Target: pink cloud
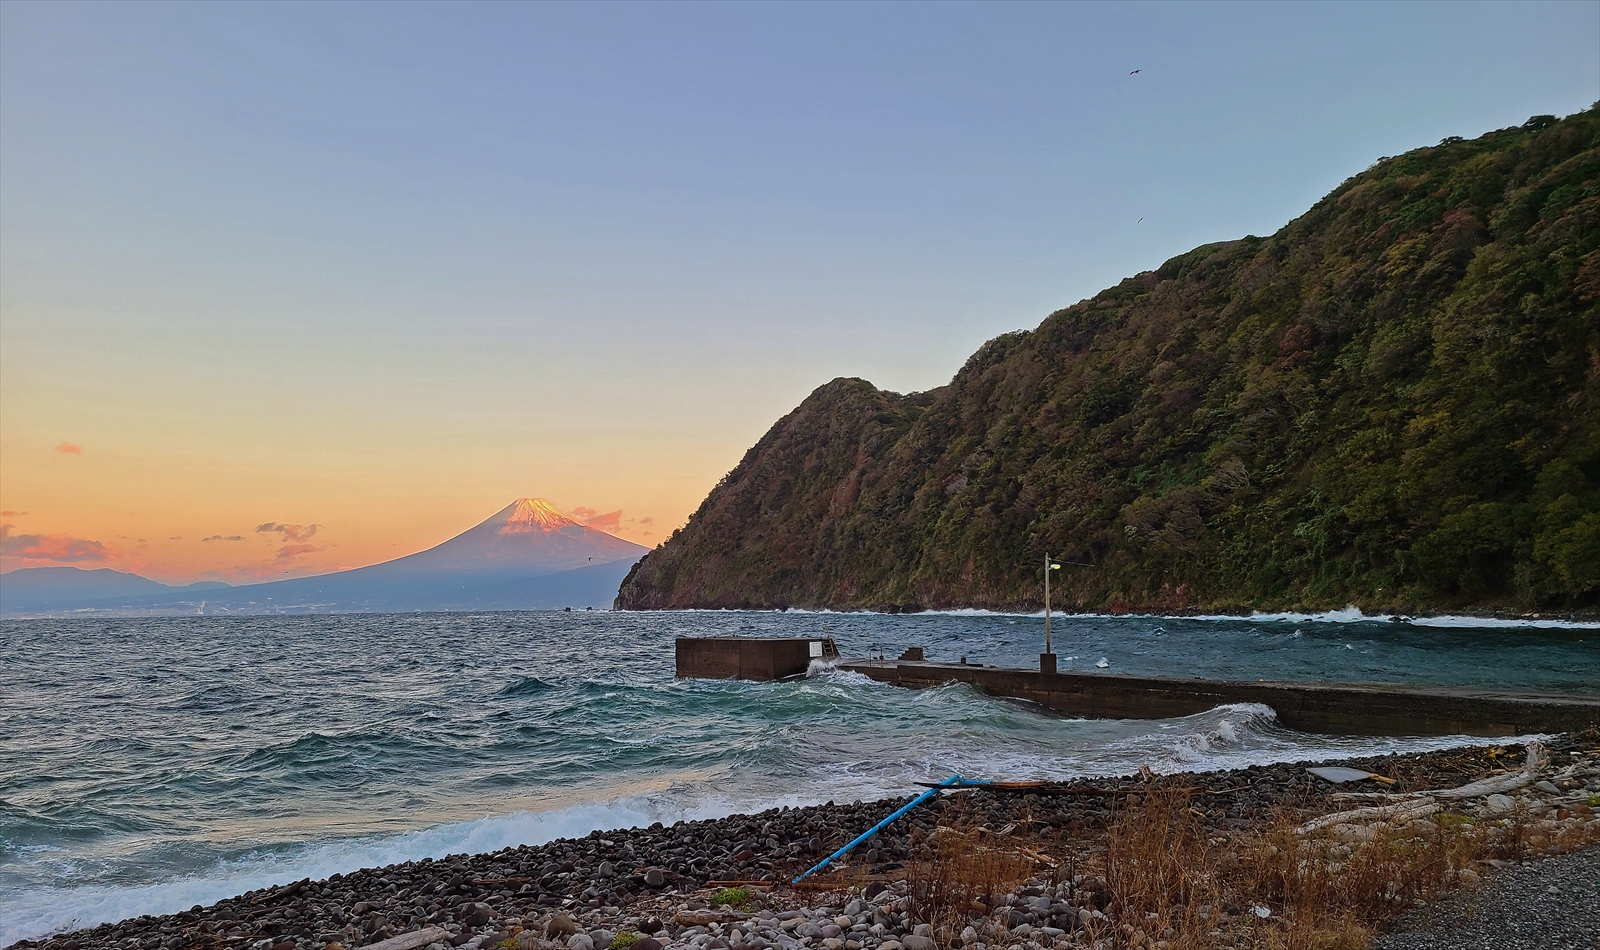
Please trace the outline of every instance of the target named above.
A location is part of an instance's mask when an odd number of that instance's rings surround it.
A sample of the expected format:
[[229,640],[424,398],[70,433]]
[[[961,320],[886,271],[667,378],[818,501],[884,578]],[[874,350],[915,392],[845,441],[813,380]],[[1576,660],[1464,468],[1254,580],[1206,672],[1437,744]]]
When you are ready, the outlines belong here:
[[218,534],[201,539],[202,543],[207,543],[215,541],[221,541],[236,542],[245,540],[243,536],[239,535],[227,536]]
[[[609,512],[600,512],[595,509],[584,506],[578,506],[568,511],[567,514],[586,526],[613,533],[620,529],[623,519],[623,513],[621,509]],[[635,519],[625,519],[631,522]]]
[[0,512],[0,517],[13,517],[24,516],[28,514],[27,512],[20,512],[12,510],[4,510]]
[[318,546],[306,543],[300,544],[290,544],[280,547],[276,554],[276,561],[279,565],[293,561],[298,556],[321,550]]
[[56,446],[55,451],[62,454],[71,455],[83,455],[83,449],[81,445],[68,442],[62,442]]
[[611,512],[594,514],[583,520],[586,525],[603,531],[612,532],[619,530],[622,518],[622,511],[619,509]]
[[13,533],[13,525],[0,524],[0,557],[25,561],[38,561],[61,564],[107,560],[118,555],[119,551],[96,540],[76,538],[62,534],[49,535]]
[[258,525],[255,529],[256,533],[279,533],[282,540],[289,542],[304,542],[314,536],[322,525],[318,524],[303,525],[269,522]]

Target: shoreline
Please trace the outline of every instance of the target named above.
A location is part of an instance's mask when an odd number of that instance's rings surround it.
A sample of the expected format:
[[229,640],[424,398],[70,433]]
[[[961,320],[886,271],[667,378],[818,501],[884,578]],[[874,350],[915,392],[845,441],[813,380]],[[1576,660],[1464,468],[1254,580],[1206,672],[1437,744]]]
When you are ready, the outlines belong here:
[[[771,809],[756,814],[617,830],[486,853],[407,862],[250,892],[180,913],[135,918],[13,943],[8,950],[338,950],[392,942],[382,949],[605,950],[620,932],[643,935],[634,950],[802,950],[934,950],[934,946],[1009,947],[1044,950],[1094,946],[1118,928],[1135,898],[1116,874],[1117,854],[1158,805],[1178,802],[1219,862],[1293,823],[1383,799],[1374,782],[1335,786],[1305,773],[1306,762],[1229,770],[1075,780],[1064,795],[950,792],[913,812],[846,858],[845,867],[799,889],[781,885],[881,819],[906,799]],[[1449,817],[1396,826],[1338,823],[1327,840],[1331,855],[1356,849],[1396,831],[1422,846],[1470,828],[1483,854],[1451,868],[1438,887],[1467,886],[1505,857],[1571,850],[1600,842],[1600,734],[1558,737],[1539,781],[1498,796],[1459,800],[1439,813]],[[1396,793],[1453,787],[1486,776],[1516,777],[1523,750],[1488,744],[1431,752],[1351,759],[1338,762],[1393,777]],[[955,910],[940,906],[929,884],[968,865],[1010,869],[1004,894],[968,895]],[[1267,906],[1268,917],[1211,908],[1203,923],[1223,936],[1278,925]],[[750,882],[734,907],[715,903],[724,881]]]
[[[1101,611],[1052,609],[1052,616],[1061,619],[1170,619],[1272,622],[1393,623],[1437,627],[1522,627],[1553,630],[1600,630],[1600,607],[1566,611],[1531,611],[1508,608],[1475,608],[1433,613],[1399,610],[1367,613],[1365,608],[1349,604],[1335,608],[1286,608],[1275,610],[1186,607],[1109,609]],[[878,608],[777,606],[622,608],[540,608],[496,610],[435,610],[429,611],[287,610],[201,614],[121,608],[71,608],[42,612],[0,612],[0,621],[175,618],[232,619],[345,615],[369,615],[541,613],[780,613],[853,616],[943,616],[1044,617],[1042,605],[1019,607],[887,605]],[[1429,621],[1469,621],[1477,623],[1453,624]]]

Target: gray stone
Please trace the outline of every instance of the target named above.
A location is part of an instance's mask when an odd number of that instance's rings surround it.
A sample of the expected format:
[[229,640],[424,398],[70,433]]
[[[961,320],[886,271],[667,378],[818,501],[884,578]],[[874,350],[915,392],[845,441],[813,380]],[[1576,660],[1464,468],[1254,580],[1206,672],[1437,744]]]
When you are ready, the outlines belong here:
[[660,869],[654,868],[649,868],[644,875],[644,882],[647,887],[656,888],[662,887],[665,883],[665,878],[663,873]]
[[544,928],[546,936],[553,939],[577,934],[579,929],[574,921],[566,913],[558,913],[549,920]]
[[903,937],[902,944],[905,950],[935,950],[935,944],[931,937],[915,934]]

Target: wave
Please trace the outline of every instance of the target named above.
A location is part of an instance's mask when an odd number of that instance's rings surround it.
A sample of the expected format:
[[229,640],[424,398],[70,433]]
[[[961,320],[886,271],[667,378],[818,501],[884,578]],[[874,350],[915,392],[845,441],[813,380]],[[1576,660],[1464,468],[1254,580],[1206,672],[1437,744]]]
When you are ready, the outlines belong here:
[[1600,621],[1557,620],[1549,619],[1512,619],[1445,615],[1434,617],[1408,617],[1404,622],[1414,626],[1460,628],[1520,628],[1545,629],[1600,630]]
[[501,698],[531,696],[542,694],[555,690],[556,686],[536,676],[520,676],[496,691],[494,695]]
[[[222,638],[216,620],[60,623],[64,649],[40,652],[0,638],[0,693],[43,700],[0,709],[0,859],[0,927],[6,941],[74,925],[187,907],[274,883],[433,855],[486,850],[617,827],[823,802],[901,797],[957,771],[975,778],[1064,778],[1225,768],[1277,762],[1335,759],[1481,743],[1482,739],[1346,739],[1295,733],[1262,706],[1229,706],[1168,720],[1083,720],[958,683],[911,692],[836,668],[780,683],[676,679],[670,666],[674,635],[818,635],[827,625],[847,651],[924,645],[936,655],[1030,667],[1036,656],[1034,622],[986,610],[859,618],[743,612],[608,614],[605,637],[565,613],[231,619]],[[1374,671],[1465,686],[1507,679],[1526,689],[1592,681],[1600,665],[1589,634],[1495,637],[1424,630],[1347,610],[1323,615],[1276,615],[1306,631],[1277,621],[1186,624],[1186,618],[1097,622],[1066,614],[1061,652],[1089,668],[1101,656],[1129,672],[1242,677],[1318,678]],[[85,685],[109,699],[66,707],[47,701]],[[140,678],[152,663],[180,672],[154,690]],[[208,709],[201,726],[192,705]]]
[[[1365,614],[1359,607],[1351,605],[1344,608],[1313,612],[1272,612],[1254,611],[1243,614],[1171,614],[1144,612],[1117,613],[1052,611],[1052,616],[1064,622],[1075,620],[1188,620],[1221,622],[1288,623],[1392,623],[1441,628],[1479,629],[1551,629],[1600,630],[1600,621],[1591,620],[1454,615]],[[1042,618],[1045,611],[1002,610],[983,608],[957,608],[929,609],[908,613],[891,613],[883,611],[795,608],[777,609],[729,608],[686,608],[672,613],[715,613],[789,614],[823,616],[892,616],[903,619],[953,617]]]
[[[1465,628],[1504,629],[1508,628],[1600,630],[1600,621],[1590,621],[1524,618],[1477,617],[1460,615],[1415,616],[1392,614],[1366,614],[1358,607],[1352,605],[1341,609],[1311,613],[1291,612],[1253,612],[1247,615],[1197,615],[1174,619],[1266,623],[1332,623],[1336,624],[1393,623],[1439,628]],[[1155,618],[1169,619],[1161,615],[1140,615]]]
[[[783,805],[800,806],[836,799],[870,800],[903,796],[916,790],[912,783],[957,772],[975,777],[1056,779],[1130,774],[1145,764],[1158,773],[1231,769],[1289,761],[1320,761],[1482,744],[1483,738],[1460,736],[1425,739],[1349,738],[1303,735],[1281,727],[1272,708],[1257,704],[1225,705],[1187,717],[1153,721],[1060,720],[1025,702],[995,699],[960,683],[912,693],[919,719],[939,718],[950,741],[926,745],[896,761],[870,758],[819,763],[805,785],[774,796],[771,789],[729,790],[724,775],[687,776],[645,793],[542,811],[523,810],[401,833],[285,846],[261,846],[213,863],[197,873],[141,885],[46,886],[0,894],[8,909],[0,925],[0,945],[145,914],[171,913],[260,888],[360,869],[459,853],[481,853],[606,830],[718,817]],[[786,686],[797,692],[853,694],[860,685],[881,686],[860,674],[834,671]],[[1075,749],[1057,750],[1062,730],[1084,730]],[[1132,727],[1132,733],[1108,742],[1094,734],[1099,731]],[[1029,734],[1054,721],[1056,732],[1028,745]],[[976,742],[974,736],[1004,737],[1008,732],[1015,741]],[[884,748],[905,749],[894,741]]]
[[646,799],[580,805],[542,813],[522,812],[442,825],[403,834],[248,852],[216,863],[198,874],[150,884],[125,886],[45,887],[3,895],[7,911],[0,921],[0,947],[21,940],[145,914],[170,914],[198,904],[204,905],[254,889],[275,886],[309,877],[317,880],[338,873],[451,854],[488,852],[565,837],[580,837],[594,830],[645,825],[666,817]]

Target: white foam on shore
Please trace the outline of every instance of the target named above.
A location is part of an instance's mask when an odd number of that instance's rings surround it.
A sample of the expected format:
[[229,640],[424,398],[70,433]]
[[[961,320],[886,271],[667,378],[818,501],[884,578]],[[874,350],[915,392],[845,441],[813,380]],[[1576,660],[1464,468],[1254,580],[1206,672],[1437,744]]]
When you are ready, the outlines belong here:
[[[1315,612],[1270,612],[1254,611],[1247,614],[1209,614],[1183,615],[1152,613],[1092,613],[1052,611],[1052,616],[1064,622],[1075,620],[1182,620],[1275,623],[1325,623],[1346,624],[1391,622],[1435,628],[1488,629],[1551,629],[1600,630],[1600,621],[1456,615],[1419,616],[1388,614],[1366,614],[1358,607],[1351,605],[1344,608]],[[891,614],[884,611],[789,608],[783,611],[730,608],[689,608],[678,612],[689,613],[785,613],[807,615],[926,617],[966,617],[1043,618],[1044,611],[1011,611],[976,608],[931,609],[908,613]]]
[[[1364,623],[1395,623],[1436,628],[1511,629],[1519,628],[1548,629],[1600,630],[1600,621],[1588,621],[1527,618],[1479,617],[1456,615],[1418,616],[1383,614],[1367,615],[1353,605],[1341,609],[1313,613],[1281,612],[1277,613],[1253,612],[1247,615],[1197,615],[1181,619],[1208,621],[1359,624]],[[1154,618],[1160,615],[1144,615]]]
[[[953,685],[920,692],[913,699],[963,734],[907,736],[900,756],[827,761],[777,795],[770,784],[742,785],[725,774],[683,774],[675,782],[607,801],[580,802],[544,811],[523,810],[397,834],[333,840],[243,854],[187,876],[139,885],[93,885],[0,891],[0,945],[137,916],[174,913],[253,890],[362,869],[459,853],[484,853],[608,830],[720,817],[774,807],[897,797],[917,791],[912,782],[941,779],[955,770],[972,778],[1053,779],[1129,774],[1145,764],[1159,773],[1232,769],[1290,761],[1324,761],[1482,745],[1490,739],[1462,736],[1418,738],[1340,737],[1302,734],[1281,727],[1272,708],[1258,704],[1227,705],[1182,718],[1142,721],[1121,737],[1100,732],[1133,726],[1133,721],[1040,720],[1028,705],[993,699],[965,686]],[[821,669],[795,688],[840,692],[840,698],[863,699],[860,688],[888,689],[859,673]],[[986,744],[970,741],[974,730],[1012,735],[1017,741]],[[1493,741],[1523,742],[1527,736]]]
[[141,885],[32,888],[23,892],[0,894],[6,910],[0,918],[0,946],[49,934],[147,914],[156,915],[174,913],[258,889],[280,885],[305,878],[320,879],[336,873],[458,853],[480,853],[567,837],[579,837],[593,830],[640,826],[659,820],[647,800],[579,805],[543,813],[519,812],[471,821],[449,823],[398,835],[327,842],[280,852],[253,852],[236,859],[222,861],[200,875]]

